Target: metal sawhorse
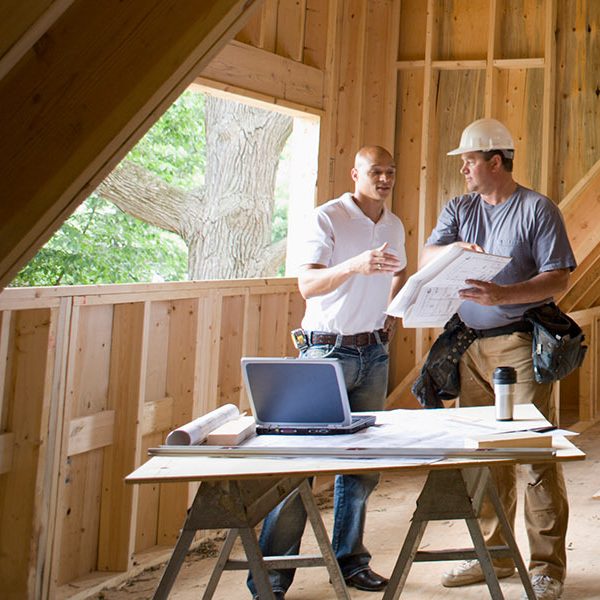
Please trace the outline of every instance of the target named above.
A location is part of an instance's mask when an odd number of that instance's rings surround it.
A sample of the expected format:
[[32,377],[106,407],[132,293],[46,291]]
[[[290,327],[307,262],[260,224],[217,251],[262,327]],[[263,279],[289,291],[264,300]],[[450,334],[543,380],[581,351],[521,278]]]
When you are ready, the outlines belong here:
[[[480,562],[492,600],[503,600],[504,598],[492,564],[492,557],[511,557],[514,561],[528,598],[532,600],[536,599],[527,570],[523,561],[494,484],[488,467],[470,467],[462,468],[431,470],[418,500],[411,524],[382,600],[398,600],[413,562],[461,560],[466,559],[476,559]],[[428,522],[438,520],[465,519],[474,547],[469,549],[426,551],[419,551],[418,548]],[[505,546],[486,547],[482,533],[477,519],[485,493],[487,493],[498,516],[506,542]]]
[[[278,478],[236,480],[213,482],[202,482],[191,506],[177,542],[154,596],[154,600],[163,600],[167,598],[197,530],[226,528],[230,530],[225,541],[202,598],[208,600],[212,599],[223,570],[251,570],[260,600],[275,600],[268,576],[268,568],[288,568],[326,566],[337,598],[341,600],[350,600],[340,569],[334,554],[325,528],[306,477],[284,477]],[[274,507],[291,493],[299,492],[322,555],[305,555],[278,557],[263,557],[254,528]],[[247,560],[229,560],[237,536],[241,539]]]

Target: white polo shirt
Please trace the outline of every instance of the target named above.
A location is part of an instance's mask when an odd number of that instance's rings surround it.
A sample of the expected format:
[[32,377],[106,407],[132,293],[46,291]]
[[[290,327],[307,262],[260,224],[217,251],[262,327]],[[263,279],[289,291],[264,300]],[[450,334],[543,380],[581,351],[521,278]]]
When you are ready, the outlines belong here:
[[[368,218],[355,203],[350,193],[347,193],[316,208],[311,217],[304,233],[304,240],[300,254],[299,265],[318,264],[330,267],[338,264],[367,250],[376,248],[388,241],[388,251],[397,254],[403,269],[406,265],[405,238],[404,228],[400,219],[386,208],[377,224]],[[355,274],[335,290],[327,294],[309,298],[306,302],[306,310],[302,323],[303,330],[340,333],[346,335],[380,329],[384,324],[392,277],[391,272],[371,275]]]

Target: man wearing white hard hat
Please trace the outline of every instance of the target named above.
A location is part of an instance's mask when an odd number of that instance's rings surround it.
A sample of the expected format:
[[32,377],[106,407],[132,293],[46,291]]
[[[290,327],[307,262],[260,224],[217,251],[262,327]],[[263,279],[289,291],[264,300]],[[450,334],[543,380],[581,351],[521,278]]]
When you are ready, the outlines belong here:
[[[447,245],[456,244],[473,250],[511,257],[512,261],[490,282],[467,280],[461,293],[462,303],[453,322],[468,331],[471,342],[462,352],[458,370],[460,385],[459,406],[490,405],[494,403],[492,372],[500,365],[512,365],[517,371],[516,403],[534,403],[550,422],[556,423],[556,411],[551,392],[552,383],[537,383],[533,375],[531,325],[522,317],[527,310],[551,303],[553,297],[566,290],[570,272],[576,265],[560,212],[555,204],[546,197],[515,182],[512,175],[514,144],[509,130],[497,120],[488,118],[475,121],[463,130],[459,147],[447,153],[460,156],[468,193],[451,199],[442,210],[437,223],[423,250],[420,267],[428,262]],[[525,492],[525,520],[531,554],[529,568],[533,587],[538,600],[553,600],[561,597],[566,570],[565,538],[568,518],[568,505],[565,485],[560,465],[554,464],[524,465],[528,480]],[[510,523],[514,526],[516,507],[516,473],[514,467],[492,468],[493,476]],[[483,582],[485,578],[479,561],[464,561],[443,576],[443,586],[451,587]],[[498,520],[488,502],[482,508],[480,522],[487,546],[505,545]],[[497,577],[507,577],[515,573],[512,560],[505,558],[493,560]]]

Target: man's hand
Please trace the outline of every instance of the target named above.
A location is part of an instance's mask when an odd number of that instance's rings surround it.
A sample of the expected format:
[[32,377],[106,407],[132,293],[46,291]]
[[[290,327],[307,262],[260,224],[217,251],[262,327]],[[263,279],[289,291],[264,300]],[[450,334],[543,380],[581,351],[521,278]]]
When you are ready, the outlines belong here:
[[464,282],[469,288],[459,290],[459,297],[464,300],[469,300],[479,304],[489,306],[507,303],[505,296],[505,287],[491,282],[469,279]]
[[395,275],[400,272],[402,266],[395,253],[387,250],[388,243],[384,243],[381,247],[366,251],[332,267],[315,264],[306,265],[304,269],[298,275],[299,290],[305,299],[315,296],[326,294],[337,288],[351,277],[357,274],[370,275],[385,273],[391,273]]
[[484,305],[492,305],[515,304],[536,302],[551,298],[563,292],[567,289],[569,278],[569,269],[558,269],[541,273],[528,280],[518,283],[501,285],[489,282],[468,279],[464,282],[469,287],[459,291],[460,299],[469,300]]
[[386,272],[396,273],[403,267],[396,255],[386,250],[388,246],[386,241],[381,247],[366,251],[350,259],[352,272],[368,275]]
[[470,243],[461,241],[457,241],[459,242],[454,242],[453,246],[454,245],[473,251],[481,253],[485,253],[485,250],[480,246],[474,243]]

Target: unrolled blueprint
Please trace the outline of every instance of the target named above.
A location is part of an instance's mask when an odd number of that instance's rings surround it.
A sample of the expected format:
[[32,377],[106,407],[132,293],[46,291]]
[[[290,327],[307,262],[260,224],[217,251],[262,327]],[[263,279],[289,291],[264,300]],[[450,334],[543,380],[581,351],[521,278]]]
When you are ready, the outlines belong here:
[[465,279],[472,279],[490,281],[510,262],[511,258],[473,251],[454,245],[448,245],[445,250],[423,268],[409,278],[406,283],[390,304],[386,312],[390,315],[403,318],[403,327],[442,327],[457,310],[463,300],[459,296],[459,290],[466,288]]

